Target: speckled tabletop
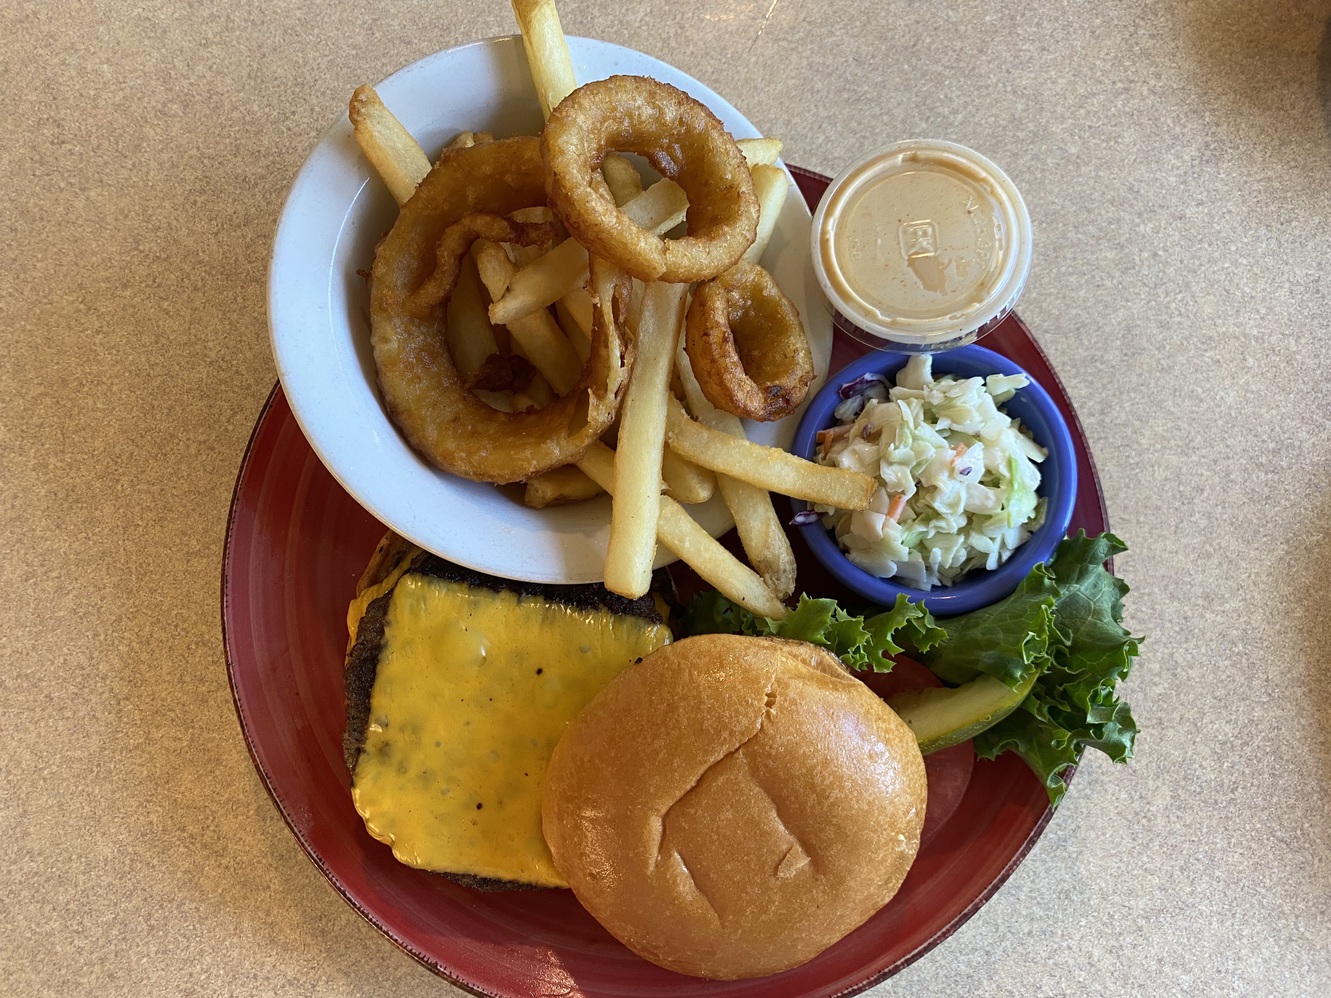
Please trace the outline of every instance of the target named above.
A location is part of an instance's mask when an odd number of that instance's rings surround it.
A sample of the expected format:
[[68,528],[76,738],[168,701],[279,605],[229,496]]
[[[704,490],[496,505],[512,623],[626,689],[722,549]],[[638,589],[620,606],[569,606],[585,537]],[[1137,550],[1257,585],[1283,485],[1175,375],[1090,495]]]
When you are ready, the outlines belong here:
[[[1331,2],[954,0],[936,3],[764,0],[622,4],[563,0],[565,29],[637,48],[674,64],[724,94],[764,132],[784,138],[786,160],[828,173],[887,140],[925,136],[961,141],[1001,163],[1025,193],[1037,233],[1033,271],[1020,309],[1059,371],[1093,446],[1113,528],[1132,548],[1116,565],[1132,587],[1127,623],[1148,639],[1127,691],[1144,734],[1130,766],[1090,759],[1037,847],[994,898],[951,937],[873,995],[1323,995],[1331,993],[1331,650],[1331,464],[1323,453],[1331,409],[1321,391],[1331,379]],[[0,329],[0,545],[0,801],[0,892],[9,928],[0,939],[0,992],[18,995],[435,995],[459,993],[406,957],[346,905],[300,852],[251,767],[232,707],[219,629],[219,572],[228,504],[247,438],[275,378],[265,320],[265,273],[275,222],[294,172],[353,90],[437,49],[514,30],[509,3],[89,2],[3,5],[0,56],[10,94],[0,121]]]

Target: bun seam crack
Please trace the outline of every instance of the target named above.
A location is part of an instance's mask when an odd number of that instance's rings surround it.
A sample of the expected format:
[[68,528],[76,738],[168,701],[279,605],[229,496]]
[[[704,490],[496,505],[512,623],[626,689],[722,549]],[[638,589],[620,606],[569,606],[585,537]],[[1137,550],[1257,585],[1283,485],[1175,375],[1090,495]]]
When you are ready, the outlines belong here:
[[[765,705],[756,720],[756,726],[741,742],[723,753],[703,767],[691,783],[660,814],[655,820],[656,844],[648,873],[654,872],[662,856],[666,821],[671,811],[700,785],[709,772],[739,751],[761,732],[767,713],[767,709]],[[773,698],[772,690],[776,671],[773,667],[768,676],[766,700]]]

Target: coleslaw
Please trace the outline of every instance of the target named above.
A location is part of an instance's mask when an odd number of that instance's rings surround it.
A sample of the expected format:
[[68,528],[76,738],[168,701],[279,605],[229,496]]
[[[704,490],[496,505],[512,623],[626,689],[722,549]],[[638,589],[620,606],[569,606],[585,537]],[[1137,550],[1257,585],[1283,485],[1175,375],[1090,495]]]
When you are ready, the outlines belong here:
[[1042,477],[1037,466],[1048,454],[1019,422],[999,407],[1030,382],[1024,374],[959,379],[951,374],[933,378],[931,354],[917,354],[898,372],[894,386],[886,375],[872,373],[842,386],[835,414],[838,426],[819,432],[816,458],[821,464],[857,470],[880,482],[867,509],[857,512],[815,505],[813,515],[823,515],[849,560],[871,574],[922,590],[954,584],[974,568],[997,569],[1043,522],[1046,501],[1036,494]]

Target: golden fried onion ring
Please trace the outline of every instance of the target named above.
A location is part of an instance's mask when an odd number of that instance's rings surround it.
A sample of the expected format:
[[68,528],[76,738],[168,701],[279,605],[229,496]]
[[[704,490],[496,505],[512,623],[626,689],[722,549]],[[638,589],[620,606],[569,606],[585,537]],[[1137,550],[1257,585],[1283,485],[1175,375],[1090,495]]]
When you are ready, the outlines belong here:
[[519,137],[447,150],[400,212],[396,223],[377,249],[371,277],[371,340],[384,407],[410,444],[439,469],[473,480],[500,483],[518,482],[577,460],[614,420],[630,361],[622,330],[631,285],[624,274],[599,267],[589,361],[577,385],[565,396],[541,408],[520,413],[500,413],[471,393],[464,385],[445,344],[442,308],[420,318],[407,306],[410,298],[436,269],[436,249],[444,232],[465,216],[481,212],[500,216],[545,203],[544,174],[537,137]]
[[743,260],[721,276],[698,285],[686,317],[685,347],[694,373],[707,399],[716,407],[739,416],[761,421],[778,420],[795,410],[803,400],[814,375],[812,355],[798,310],[764,268]]
[[[715,277],[737,261],[755,238],[759,207],[745,157],[717,117],[697,100],[677,88],[646,77],[616,76],[584,85],[567,96],[550,115],[541,138],[550,205],[573,236],[594,255],[602,256],[643,281],[691,282]],[[640,153],[662,175],[678,183],[688,197],[687,234],[677,239],[664,239],[638,226],[617,206],[600,179],[603,159],[612,151]]]

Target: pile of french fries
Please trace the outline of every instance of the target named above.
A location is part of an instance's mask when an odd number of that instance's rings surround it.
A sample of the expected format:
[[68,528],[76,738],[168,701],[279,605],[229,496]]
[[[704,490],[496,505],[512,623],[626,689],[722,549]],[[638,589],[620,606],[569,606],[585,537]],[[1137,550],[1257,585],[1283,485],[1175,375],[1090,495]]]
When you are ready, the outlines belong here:
[[[622,404],[614,447],[597,442],[577,464],[536,477],[526,484],[525,502],[535,507],[587,499],[604,491],[612,496],[612,518],[604,575],[606,588],[634,599],[648,592],[658,541],[728,598],[765,617],[783,618],[795,586],[796,558],[771,500],[771,492],[846,509],[864,509],[875,487],[871,478],[853,471],[823,467],[781,450],[749,442],[740,419],[713,407],[702,393],[680,340],[690,285],[635,281],[628,326],[637,343],[636,358]],[[479,241],[468,256],[446,310],[446,340],[461,375],[470,379],[492,355],[514,353],[528,360],[536,370],[529,383],[508,393],[476,391],[494,407],[514,411],[544,404],[575,386],[589,354],[594,298],[587,250],[570,237],[547,250]],[[405,203],[430,168],[430,159],[369,86],[359,88],[351,100],[350,116],[358,143],[399,204]],[[545,115],[577,86],[571,56],[553,0],[512,0],[540,105]],[[689,203],[681,187],[663,178],[645,188],[636,166],[613,153],[602,167],[608,189],[626,215],[661,236],[683,223]],[[750,167],[761,210],[756,239],[744,259],[759,262],[790,189],[786,173],[775,164],[782,143],[762,137],[738,141]],[[719,490],[734,520],[750,568],[709,535],[681,505],[707,501]],[[454,144],[489,140],[489,136],[464,132]]]

